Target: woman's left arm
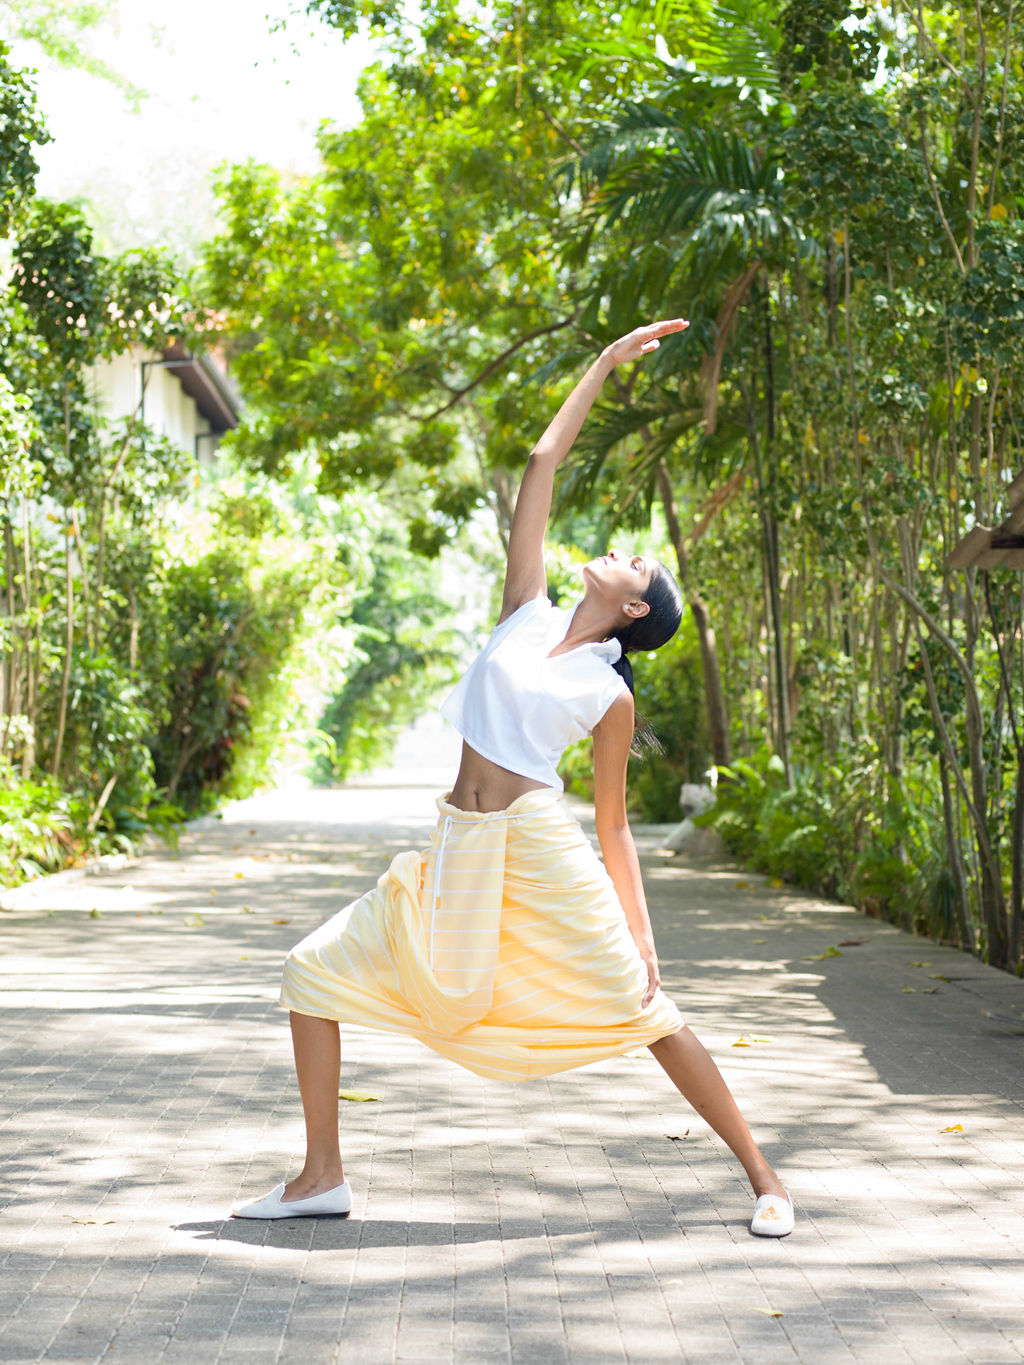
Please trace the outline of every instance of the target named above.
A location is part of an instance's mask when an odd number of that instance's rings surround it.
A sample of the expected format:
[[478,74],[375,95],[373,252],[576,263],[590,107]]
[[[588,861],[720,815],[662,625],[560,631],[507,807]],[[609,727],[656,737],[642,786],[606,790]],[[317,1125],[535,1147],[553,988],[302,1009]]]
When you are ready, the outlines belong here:
[[629,929],[647,969],[649,981],[640,1004],[646,1007],[660,984],[659,967],[637,853],[626,815],[626,768],[634,727],[634,705],[632,696],[625,691],[612,704],[593,732],[596,828],[606,867],[624,911]]

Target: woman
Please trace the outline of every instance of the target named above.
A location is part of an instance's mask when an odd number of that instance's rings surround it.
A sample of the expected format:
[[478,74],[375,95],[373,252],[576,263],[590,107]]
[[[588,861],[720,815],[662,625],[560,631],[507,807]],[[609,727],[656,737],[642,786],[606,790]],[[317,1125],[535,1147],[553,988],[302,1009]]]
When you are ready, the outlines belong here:
[[[667,569],[643,556],[610,552],[583,568],[584,598],[571,610],[558,610],[547,601],[543,549],[555,469],[566,456],[611,369],[656,350],[662,337],[689,325],[677,318],[639,328],[605,349],[570,395],[529,457],[513,518],[501,613],[491,640],[441,709],[463,736],[462,763],[428,852],[399,854],[373,891],[342,911],[293,949],[286,964],[281,1003],[290,1009],[296,1068],[306,1125],[307,1151],[302,1173],[261,1200],[236,1208],[236,1216],[254,1218],[347,1215],[352,1195],[341,1164],[338,1132],[339,1020],[410,1034],[480,1075],[517,1081],[564,1070],[647,1045],[679,1090],[733,1150],[749,1177],[756,1200],[751,1232],[784,1237],[793,1227],[792,1202],[756,1146],[718,1069],[659,988],[658,962],[635,849],[626,817],[625,778],[635,724],[629,651],[656,649],[676,632],[682,611],[679,590]],[[604,867],[563,802],[556,764],[569,741],[593,733],[596,823]]]

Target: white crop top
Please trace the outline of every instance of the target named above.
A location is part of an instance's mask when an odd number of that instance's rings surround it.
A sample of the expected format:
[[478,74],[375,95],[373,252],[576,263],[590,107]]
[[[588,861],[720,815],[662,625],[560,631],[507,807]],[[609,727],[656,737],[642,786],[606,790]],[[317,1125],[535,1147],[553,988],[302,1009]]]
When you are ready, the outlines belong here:
[[563,783],[555,769],[567,745],[591,732],[617,697],[628,688],[613,666],[622,653],[618,640],[587,643],[549,659],[549,652],[565,638],[575,608],[555,608],[545,596],[524,603],[494,630],[488,642],[441,707],[441,713],[476,752],[505,769],[563,791]]

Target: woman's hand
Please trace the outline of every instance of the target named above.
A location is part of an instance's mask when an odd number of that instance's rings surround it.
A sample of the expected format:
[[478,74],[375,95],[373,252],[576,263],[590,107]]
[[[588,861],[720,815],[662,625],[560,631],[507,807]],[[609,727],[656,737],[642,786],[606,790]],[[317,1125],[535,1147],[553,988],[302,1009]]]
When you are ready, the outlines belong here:
[[647,948],[641,948],[641,957],[648,972],[648,984],[641,1001],[641,1008],[646,1008],[650,1003],[660,985],[660,973],[657,955],[654,946]]
[[662,336],[681,331],[690,326],[686,319],[677,318],[659,321],[636,329],[606,347],[603,355],[615,365],[636,360],[658,348]]

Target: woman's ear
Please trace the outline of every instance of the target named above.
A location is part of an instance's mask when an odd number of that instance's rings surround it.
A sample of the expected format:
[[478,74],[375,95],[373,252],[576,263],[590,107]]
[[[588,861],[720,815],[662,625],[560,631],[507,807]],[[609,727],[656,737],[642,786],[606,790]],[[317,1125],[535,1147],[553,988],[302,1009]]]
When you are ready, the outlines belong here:
[[639,619],[650,613],[650,604],[641,599],[635,599],[626,603],[624,609],[627,615],[632,619]]

